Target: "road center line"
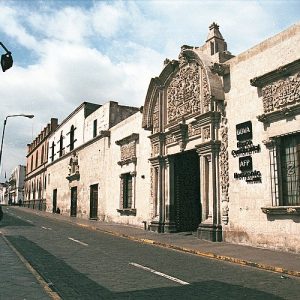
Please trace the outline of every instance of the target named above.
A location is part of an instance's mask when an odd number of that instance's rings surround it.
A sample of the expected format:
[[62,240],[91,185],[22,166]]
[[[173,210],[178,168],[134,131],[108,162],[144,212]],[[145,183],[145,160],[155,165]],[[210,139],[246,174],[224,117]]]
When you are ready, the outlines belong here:
[[189,285],[190,283],[183,281],[179,279],[166,274],[160,272],[155,270],[141,265],[136,263],[131,262],[129,264],[138,268],[140,268],[146,271],[148,271],[155,274],[163,277],[178,283],[182,285]]
[[78,243],[85,246],[87,246],[89,245],[85,243],[78,240],[74,239],[70,237],[68,237],[68,239]]
[[41,226],[42,229],[48,230],[52,230],[52,228],[48,228],[48,227]]

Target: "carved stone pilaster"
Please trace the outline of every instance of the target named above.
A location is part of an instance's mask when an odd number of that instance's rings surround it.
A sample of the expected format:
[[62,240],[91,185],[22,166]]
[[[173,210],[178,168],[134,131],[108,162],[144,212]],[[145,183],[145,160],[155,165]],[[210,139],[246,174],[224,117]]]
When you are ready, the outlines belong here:
[[152,149],[151,153],[151,157],[154,157],[159,156],[163,154],[163,146],[165,139],[165,134],[160,132],[156,133],[155,133],[149,136],[151,143],[151,149]]
[[210,89],[208,81],[205,70],[203,69],[201,69],[202,85],[202,90],[203,108],[203,113],[205,113],[211,110],[212,99],[213,99],[210,92]]
[[228,191],[229,187],[229,172],[228,151],[228,130],[227,126],[222,125],[222,126],[220,130],[221,139],[220,154],[220,162],[219,160],[220,168],[220,174],[221,196],[221,217],[222,221],[226,226],[228,223],[228,213],[229,209],[228,205],[229,199]]

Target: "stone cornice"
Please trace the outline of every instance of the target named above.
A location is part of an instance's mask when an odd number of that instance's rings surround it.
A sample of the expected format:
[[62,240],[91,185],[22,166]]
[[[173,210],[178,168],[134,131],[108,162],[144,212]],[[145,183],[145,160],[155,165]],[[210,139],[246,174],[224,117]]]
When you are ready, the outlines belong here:
[[300,215],[300,206],[280,206],[276,207],[261,207],[262,212],[268,215]]
[[221,114],[220,112],[216,111],[209,111],[209,112],[202,114],[199,116],[195,118],[195,119],[199,125],[206,125],[211,123],[214,124],[218,124],[220,122]]
[[130,143],[132,141],[137,141],[139,138],[139,134],[135,133],[132,133],[132,134],[122,139],[115,142],[116,144],[120,146]]
[[261,76],[255,77],[251,79],[250,80],[250,84],[253,86],[258,87],[262,87],[283,77],[289,76],[290,75],[295,72],[295,71],[300,70],[300,59],[298,59],[293,62],[280,67],[276,69]]
[[268,113],[260,115],[257,116],[258,121],[267,124],[281,120],[285,118],[290,118],[300,114],[300,103],[295,105],[282,108],[282,109]]
[[151,142],[155,142],[164,141],[165,137],[165,134],[161,132],[158,132],[153,134],[147,137],[150,138]]
[[201,155],[205,155],[218,152],[220,151],[221,142],[217,140],[213,140],[206,142],[202,144],[197,145],[196,148],[198,154]]
[[153,167],[156,167],[163,164],[165,161],[165,157],[161,156],[155,156],[157,157],[153,157],[148,159]]
[[77,171],[76,173],[68,175],[66,178],[67,180],[71,182],[71,181],[75,180],[79,180],[80,179],[80,175]]

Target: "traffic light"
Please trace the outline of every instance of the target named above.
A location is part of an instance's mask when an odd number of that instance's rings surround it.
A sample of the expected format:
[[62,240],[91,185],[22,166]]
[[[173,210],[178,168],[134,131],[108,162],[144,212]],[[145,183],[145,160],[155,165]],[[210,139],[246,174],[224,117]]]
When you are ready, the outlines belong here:
[[5,54],[1,55],[1,65],[3,72],[4,72],[10,68],[12,67],[13,63],[13,59],[11,53],[12,52],[8,52]]

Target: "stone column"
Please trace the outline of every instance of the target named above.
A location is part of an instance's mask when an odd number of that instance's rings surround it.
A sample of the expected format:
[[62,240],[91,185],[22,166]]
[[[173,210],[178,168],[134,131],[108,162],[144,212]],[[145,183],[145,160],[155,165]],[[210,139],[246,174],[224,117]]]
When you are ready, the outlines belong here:
[[155,175],[155,181],[157,177],[157,179],[157,180],[153,186],[154,191],[152,193],[155,198],[155,195],[158,203],[158,211],[155,212],[159,214],[158,215],[154,217],[152,221],[151,220],[150,228],[152,231],[163,232],[163,228],[165,217],[165,213],[164,192],[164,176],[163,159],[160,157],[156,157],[150,159],[151,164],[155,171],[155,173],[157,169],[157,176]]
[[210,141],[205,143],[204,143],[197,146],[197,151],[200,156],[200,170],[201,174],[200,179],[200,187],[201,191],[200,195],[202,206],[202,220],[198,228],[198,237],[202,239],[213,241],[222,241],[222,227],[220,223],[220,208],[219,201],[218,172],[218,157],[220,146],[220,141]]
[[176,227],[174,217],[174,157],[172,156],[168,156],[165,158],[164,173],[164,193],[165,211],[164,228],[164,232],[176,232]]

